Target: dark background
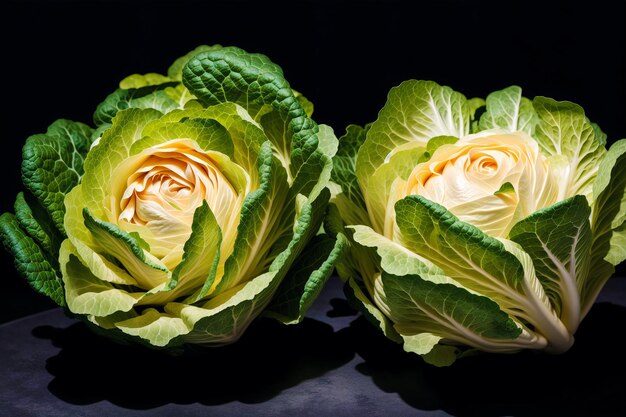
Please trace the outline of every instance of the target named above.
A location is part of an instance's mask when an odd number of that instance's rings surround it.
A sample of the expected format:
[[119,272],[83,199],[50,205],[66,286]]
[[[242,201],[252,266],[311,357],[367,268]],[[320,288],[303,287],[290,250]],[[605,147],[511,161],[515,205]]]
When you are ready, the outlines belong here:
[[[489,92],[514,84],[521,85],[526,96],[544,95],[561,100],[570,100],[582,105],[590,119],[598,123],[612,141],[626,136],[626,12],[624,2],[593,1],[582,4],[574,2],[503,1],[499,2],[445,0],[424,2],[378,1],[209,2],[173,1],[88,1],[3,1],[1,7],[2,99],[2,195],[0,211],[12,210],[14,195],[21,189],[20,176],[21,147],[27,136],[44,131],[55,120],[62,117],[89,123],[95,107],[127,74],[165,71],[172,60],[201,44],[237,45],[251,52],[262,52],[281,65],[292,87],[304,93],[315,105],[315,121],[331,125],[339,136],[347,124],[371,122],[385,102],[388,89],[406,79],[431,79],[450,86],[469,97],[486,96]],[[2,251],[0,258],[0,322],[53,306],[47,299],[34,293],[16,274],[10,257]]]

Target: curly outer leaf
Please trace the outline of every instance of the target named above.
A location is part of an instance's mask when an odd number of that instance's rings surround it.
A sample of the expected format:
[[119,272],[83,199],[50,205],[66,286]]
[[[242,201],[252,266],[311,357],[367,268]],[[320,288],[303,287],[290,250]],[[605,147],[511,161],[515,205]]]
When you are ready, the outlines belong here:
[[333,159],[333,169],[331,178],[335,182],[341,185],[343,193],[348,200],[360,208],[365,208],[365,203],[356,175],[356,157],[358,150],[362,145],[366,138],[367,131],[369,130],[369,124],[363,128],[356,125],[349,125],[346,129],[346,133],[339,138],[339,146],[336,154]]
[[294,263],[295,265],[289,272],[279,287],[275,296],[266,313],[288,324],[300,322],[304,318],[304,314],[318,295],[333,271],[337,259],[342,256],[348,242],[343,235],[338,235],[334,238],[325,235],[315,236]]
[[175,86],[179,84],[178,82],[168,82],[162,84],[145,86],[140,88],[124,89],[118,89],[105,98],[103,102],[99,104],[93,116],[94,123],[99,126],[112,123],[112,120],[119,111],[131,108],[152,108],[160,111],[166,113],[179,107],[178,103],[169,96],[163,89]]
[[0,238],[7,251],[13,255],[15,267],[18,271],[36,291],[49,297],[61,306],[65,305],[63,286],[61,279],[43,251],[39,245],[20,228],[18,221],[13,214],[5,213],[0,216]]
[[291,177],[295,177],[302,166],[317,148],[318,144],[317,134],[318,130],[317,124],[309,118],[284,77],[280,68],[263,55],[247,53],[241,49],[229,47],[214,51],[200,53],[190,60],[183,70],[183,82],[188,89],[206,105],[213,105],[226,102],[234,102],[243,106],[254,118],[268,105],[278,113],[280,120],[285,126],[286,140],[284,144],[273,143],[276,147],[290,149]]
[[62,240],[62,236],[52,222],[51,218],[45,210],[30,193],[26,193],[19,192],[14,203],[15,216],[20,226],[47,254],[53,265],[57,264],[58,251]]
[[65,233],[63,221],[65,212],[64,201],[65,195],[79,183],[84,171],[83,165],[85,157],[91,146],[91,138],[93,130],[84,124],[67,120],[58,120],[50,126],[45,134],[40,134],[29,137],[24,145],[22,155],[22,178],[25,186],[37,199],[50,215],[55,225],[61,232]]

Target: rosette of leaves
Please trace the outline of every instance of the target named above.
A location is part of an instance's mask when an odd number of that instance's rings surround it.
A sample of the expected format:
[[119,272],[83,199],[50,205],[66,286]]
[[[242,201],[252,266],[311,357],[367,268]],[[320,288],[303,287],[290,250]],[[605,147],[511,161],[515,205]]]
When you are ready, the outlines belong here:
[[511,87],[490,94],[486,99],[467,99],[461,94],[433,82],[411,80],[392,89],[376,121],[364,127],[349,126],[334,159],[334,195],[326,225],[329,232],[350,237],[350,249],[337,267],[349,298],[389,338],[435,365],[449,365],[458,357],[475,351],[508,352],[530,349],[559,353],[571,348],[576,330],[617,265],[626,258],[626,139],[615,142],[607,151],[605,134],[585,116],[583,109],[574,103],[536,96],[532,101],[522,96],[520,87]]
[[263,55],[250,54],[236,47],[200,47],[176,61],[166,74],[133,75],[121,81],[120,88],[107,97],[94,113],[95,128],[63,119],[52,124],[46,133],[29,137],[23,149],[22,175],[26,190],[17,196],[14,213],[4,213],[0,218],[0,234],[6,248],[14,255],[16,268],[34,288],[108,336],[171,349],[186,343],[217,345],[236,341],[254,318],[263,313],[286,323],[298,323],[328,278],[345,241],[318,234],[330,195],[328,187],[337,141],[331,129],[311,120],[312,104],[291,89],[280,68]]

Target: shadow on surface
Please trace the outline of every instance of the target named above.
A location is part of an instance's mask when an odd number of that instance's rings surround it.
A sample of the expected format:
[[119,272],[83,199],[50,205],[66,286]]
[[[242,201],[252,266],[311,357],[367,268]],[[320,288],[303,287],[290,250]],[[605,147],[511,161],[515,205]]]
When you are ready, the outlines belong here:
[[406,403],[418,409],[429,410],[441,409],[456,416],[626,416],[626,359],[624,346],[619,341],[626,330],[626,307],[606,303],[596,304],[579,328],[574,346],[565,354],[553,356],[530,352],[508,355],[483,354],[462,359],[447,368],[436,368],[425,363],[416,355],[403,352],[401,346],[387,340],[372,326],[361,318],[352,323],[350,330],[357,351],[366,361],[356,366],[358,371],[371,377],[375,384],[386,392],[397,392]]
[[171,403],[185,404],[198,403],[213,405],[237,401],[245,403],[260,403],[305,380],[315,378],[351,360],[354,355],[342,333],[334,333],[330,325],[311,319],[306,319],[298,326],[286,326],[269,319],[259,319],[254,322],[238,342],[232,345],[195,352],[186,352],[178,357],[136,346],[122,346],[96,335],[80,322],[63,329],[46,326],[36,328],[33,332],[36,337],[52,340],[61,350],[57,355],[48,359],[46,368],[54,378],[48,386],[49,391],[62,400],[74,404],[84,405],[106,400],[120,406],[136,409],[148,409]]

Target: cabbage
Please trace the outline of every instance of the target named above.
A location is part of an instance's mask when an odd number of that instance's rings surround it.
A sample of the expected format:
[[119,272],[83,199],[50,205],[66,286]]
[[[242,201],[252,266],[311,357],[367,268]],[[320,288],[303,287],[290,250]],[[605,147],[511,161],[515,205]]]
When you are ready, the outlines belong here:
[[152,73],[131,75],[95,109],[93,127],[67,120],[54,122],[46,133],[29,137],[24,147],[22,169],[25,191],[16,198],[15,213],[4,213],[0,218],[0,235],[6,248],[14,255],[16,268],[35,289],[49,297],[97,330],[109,336],[161,348],[177,348],[186,343],[217,345],[236,341],[254,318],[263,313],[286,323],[299,323],[332,271],[335,261],[345,245],[341,237],[317,236],[330,195],[328,187],[337,140],[332,130],[311,120],[312,104],[290,88],[279,67],[266,57],[233,47],[203,46],[176,60],[166,75]]
[[570,349],[578,326],[618,264],[626,258],[626,139],[615,142],[607,151],[605,134],[585,116],[583,109],[574,103],[537,97],[529,101],[516,86],[492,93],[485,99],[466,99],[462,94],[430,81],[410,80],[392,89],[376,121],[364,127],[349,125],[334,158],[333,197],[325,227],[331,236],[346,236],[352,244],[336,269],[346,284],[346,294],[385,335],[434,365],[443,366],[472,351],[511,352],[528,349],[557,353]]

